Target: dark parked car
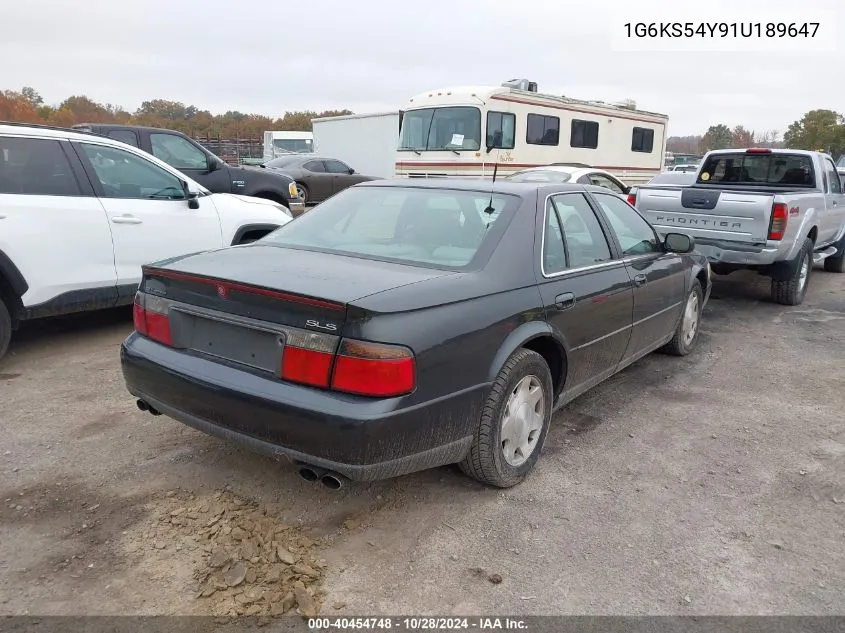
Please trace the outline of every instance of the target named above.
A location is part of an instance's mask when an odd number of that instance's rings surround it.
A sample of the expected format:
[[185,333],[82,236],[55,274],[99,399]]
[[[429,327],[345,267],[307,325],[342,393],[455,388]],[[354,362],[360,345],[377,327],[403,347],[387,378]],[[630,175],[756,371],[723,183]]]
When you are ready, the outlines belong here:
[[697,342],[701,312],[710,294],[709,267],[688,236],[669,234],[662,242],[652,227],[617,194],[596,186],[495,182],[481,180],[413,181],[386,179],[350,188],[255,243],[175,258],[146,267],[135,303],[135,330],[121,346],[121,361],[126,384],[141,409],[164,414],[206,432],[299,462],[301,476],[338,488],[345,479],[375,480],[456,462],[475,479],[501,488],[518,484],[535,466],[555,410],[653,350],[686,355]]
[[351,186],[363,182],[377,180],[377,178],[359,174],[347,164],[337,159],[317,156],[313,154],[300,155],[298,154],[281,156],[266,162],[262,166],[271,171],[277,171],[288,175],[295,181],[299,196],[305,204],[318,203]]
[[269,199],[284,205],[296,216],[304,210],[304,206],[298,195],[295,185],[290,177],[280,173],[267,172],[257,167],[234,167],[229,165],[194,140],[178,131],[151,127],[111,124],[100,124],[84,123],[73,125],[74,129],[87,131],[135,146],[171,165],[214,193],[230,193]]

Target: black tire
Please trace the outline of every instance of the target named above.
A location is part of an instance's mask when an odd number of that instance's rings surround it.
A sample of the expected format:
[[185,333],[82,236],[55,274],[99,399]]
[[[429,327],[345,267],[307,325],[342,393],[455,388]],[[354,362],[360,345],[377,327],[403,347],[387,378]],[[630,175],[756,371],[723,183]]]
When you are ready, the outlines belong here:
[[[465,474],[483,483],[500,488],[511,487],[523,481],[534,468],[538,460],[550,426],[553,394],[553,385],[549,366],[541,355],[533,351],[522,348],[511,354],[496,379],[482,411],[470,451],[459,466]],[[512,465],[506,461],[502,438],[502,422],[506,407],[511,395],[524,378],[532,382],[536,379],[543,391],[543,402],[537,404],[543,415],[541,428],[527,436],[534,438],[529,455],[522,464]]]
[[[773,301],[779,304],[792,306],[801,304],[806,294],[813,268],[813,242],[810,238],[806,238],[796,259],[794,269],[789,279],[782,280],[772,279],[771,284],[771,296]],[[802,273],[806,262],[806,275],[802,278]]]
[[301,200],[303,204],[308,204],[310,200],[310,193],[308,187],[304,184],[296,181],[296,187],[300,195]]
[[8,349],[11,338],[12,324],[10,314],[4,300],[0,296],[0,360],[4,357]]
[[824,260],[824,270],[828,272],[839,273],[845,273],[845,236],[836,245],[837,251],[836,255],[828,257]]
[[[690,353],[696,345],[699,338],[704,293],[699,279],[694,279],[692,286],[684,301],[684,307],[673,337],[671,341],[659,350],[663,353],[679,356],[684,356]],[[687,314],[687,310],[693,300],[696,304],[694,313],[695,321],[693,334],[691,340],[688,335],[688,328],[691,316]]]

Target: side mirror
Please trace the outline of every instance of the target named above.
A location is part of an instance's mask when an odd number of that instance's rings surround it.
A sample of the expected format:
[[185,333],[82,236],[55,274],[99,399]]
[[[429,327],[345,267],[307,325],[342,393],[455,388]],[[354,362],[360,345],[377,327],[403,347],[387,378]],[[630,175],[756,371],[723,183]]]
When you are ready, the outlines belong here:
[[677,233],[667,233],[664,239],[664,246],[667,251],[678,253],[689,253],[693,251],[695,247],[694,237]]
[[208,165],[208,171],[213,172],[221,168],[221,162],[217,157],[213,156],[209,156],[207,161]]
[[199,209],[200,207],[197,193],[190,190],[186,181],[180,181],[184,193],[187,200],[189,209]]
[[486,147],[486,152],[489,153],[496,148],[500,148],[502,145],[503,134],[502,131],[496,131],[491,134],[487,134]]
[[355,173],[355,170],[353,168],[349,168],[347,173],[351,175]]

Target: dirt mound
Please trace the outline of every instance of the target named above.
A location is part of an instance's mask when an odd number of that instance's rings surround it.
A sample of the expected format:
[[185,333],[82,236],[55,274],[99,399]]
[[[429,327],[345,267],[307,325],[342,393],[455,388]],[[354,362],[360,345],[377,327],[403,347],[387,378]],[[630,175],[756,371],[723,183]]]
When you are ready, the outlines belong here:
[[[315,540],[301,535],[300,529],[285,524],[255,503],[238,497],[227,491],[218,491],[206,501],[189,494],[171,491],[160,505],[159,521],[159,535],[173,531],[180,536],[189,536],[198,541],[204,553],[202,566],[195,571],[197,599],[206,602],[208,613],[217,616],[277,616],[294,612],[308,618],[319,613],[324,595],[320,588],[325,564],[314,559]],[[160,535],[153,548],[162,549],[168,545]]]

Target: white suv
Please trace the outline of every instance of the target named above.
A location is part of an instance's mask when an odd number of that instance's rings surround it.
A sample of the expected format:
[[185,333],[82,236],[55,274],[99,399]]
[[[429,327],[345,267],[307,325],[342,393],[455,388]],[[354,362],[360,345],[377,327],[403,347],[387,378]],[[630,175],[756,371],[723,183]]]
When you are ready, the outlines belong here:
[[164,162],[132,146],[96,135],[52,127],[0,123],[0,358],[6,353],[12,330],[21,320],[131,304],[141,277],[141,265],[184,254],[252,242],[293,219],[286,207],[269,200],[230,194],[214,194]]

